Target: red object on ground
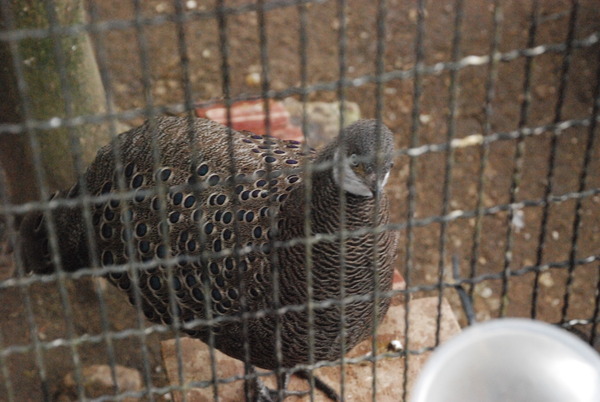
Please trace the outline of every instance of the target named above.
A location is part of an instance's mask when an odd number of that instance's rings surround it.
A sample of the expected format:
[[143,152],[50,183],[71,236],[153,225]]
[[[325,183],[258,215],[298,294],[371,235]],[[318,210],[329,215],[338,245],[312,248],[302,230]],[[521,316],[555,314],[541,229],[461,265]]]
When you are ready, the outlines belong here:
[[395,269],[394,268],[393,283],[393,289],[396,290],[402,290],[406,288],[406,283],[402,275]]
[[[265,118],[266,116],[264,100],[255,100],[253,101],[244,101],[234,102],[230,107],[231,123],[230,127],[236,130],[244,130],[262,135],[266,135]],[[290,140],[303,140],[301,129],[295,126],[290,123],[290,114],[280,101],[269,100],[270,135],[281,139]],[[223,104],[216,104],[208,107],[196,109],[196,116],[203,117],[215,121],[224,125],[228,125],[227,114],[227,107]]]

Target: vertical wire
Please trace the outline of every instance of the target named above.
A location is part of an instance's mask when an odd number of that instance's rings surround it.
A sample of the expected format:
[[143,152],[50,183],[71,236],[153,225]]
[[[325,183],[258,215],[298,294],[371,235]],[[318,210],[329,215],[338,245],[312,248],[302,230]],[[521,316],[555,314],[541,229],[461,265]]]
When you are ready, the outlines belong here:
[[[261,77],[260,81],[261,85],[261,97],[263,101],[263,105],[265,112],[264,125],[265,123],[265,134],[270,136],[271,132],[270,99],[268,95],[270,87],[270,74],[269,67],[268,44],[268,39],[266,29],[266,22],[265,0],[257,0],[257,5],[258,29],[259,39],[261,71]],[[271,152],[271,145],[266,151]]]
[[[117,188],[120,195],[128,192],[128,187],[125,182],[123,160],[123,150],[122,139],[116,135],[117,129],[115,119],[111,117],[113,113],[112,94],[112,87],[110,84],[108,68],[105,62],[106,56],[98,58],[100,73],[102,74],[105,91],[107,109],[111,116],[110,123],[110,127],[112,138],[112,150]],[[125,245],[127,255],[135,255],[135,249],[132,240],[133,236],[132,223],[129,204],[124,202],[121,211],[121,217],[124,227],[124,232],[126,240]],[[131,278],[134,285],[134,306],[136,310],[136,320],[138,328],[141,330],[144,325],[144,317],[139,306],[141,300],[140,291],[137,278],[137,269],[134,261],[124,264],[120,267],[127,267],[127,271],[131,271],[135,273]],[[143,359],[143,375],[146,386],[146,393],[150,395],[151,383],[147,348],[146,350],[145,334],[142,333],[139,337],[142,345]],[[96,49],[99,55],[103,55],[105,50],[104,46],[97,46]],[[111,368],[111,377],[114,374],[113,380],[116,384],[116,368]],[[109,339],[112,346],[112,338],[108,335],[105,339]],[[120,202],[121,198],[114,198]],[[95,7],[90,9],[95,11]],[[102,292],[101,287],[98,292]]]
[[[384,103],[383,94],[383,83],[381,78],[385,71],[385,39],[386,31],[385,18],[387,9],[385,0],[379,0],[377,3],[376,30],[377,39],[375,65],[376,80],[375,93],[376,144],[375,148],[376,152],[375,156],[376,178],[378,182],[382,179],[381,173],[383,163],[382,156],[382,127]],[[380,248],[378,239],[384,235],[378,231],[383,228],[379,225],[380,205],[382,194],[378,190],[375,194],[375,200],[372,221],[372,227],[374,240],[373,245],[373,315],[371,339],[371,348],[373,359],[371,366],[371,374],[372,378],[371,387],[372,391],[371,396],[372,401],[375,402],[377,398],[377,363],[378,359],[377,348],[377,335],[379,303],[381,298],[379,282],[380,282],[380,270],[379,258]]]
[[[597,81],[594,95],[595,101],[593,108],[588,135],[588,141],[587,148],[591,159],[591,149],[593,149],[593,142],[597,134],[598,115],[600,112],[600,52],[598,52],[597,61],[598,61],[597,68]],[[590,346],[595,346],[598,336],[598,332],[600,313],[600,264],[597,271],[598,275],[596,290],[595,305],[591,320],[592,325],[590,337]],[[587,166],[588,151],[586,153],[584,166]],[[580,178],[580,187],[582,182],[585,184],[585,178]],[[588,172],[584,167],[583,172]]]
[[[0,352],[0,365],[2,376],[4,379],[4,386],[6,389],[6,393],[7,401],[10,402],[16,401],[15,400],[14,392],[9,370],[8,368],[7,361],[4,354]],[[4,338],[0,330],[0,348],[5,349],[5,345]]]
[[[32,104],[28,86],[24,76],[23,66],[24,62],[17,41],[9,38],[8,43],[17,82],[17,88],[23,112],[25,133],[32,155],[35,179],[39,189],[40,199],[45,201],[48,197],[46,175],[42,167],[41,148],[32,125],[34,121],[32,110]],[[48,384],[47,372],[43,354],[43,346],[38,337],[38,327],[35,320],[29,288],[30,285],[18,285],[24,301],[29,330],[33,346],[35,361],[40,378],[41,390],[44,400],[50,400],[51,396]],[[5,18],[4,23],[8,31],[16,30],[13,10],[8,0],[2,0],[3,14]],[[54,229],[54,219],[47,204],[43,209],[47,230]],[[17,265],[17,276],[20,280],[25,276],[24,263],[19,253],[14,253]],[[49,233],[51,250],[54,256],[57,251],[56,236]]]
[[[274,246],[279,237],[277,221],[274,214],[270,214],[269,219],[269,225],[273,235],[269,242],[271,252],[269,256],[269,260],[271,267],[272,295],[271,307],[274,311],[275,327],[274,331],[275,343],[276,372],[277,395],[280,400],[284,400],[285,385],[281,378],[284,374],[282,364],[283,359],[282,350],[282,318],[279,310],[281,306],[280,295],[280,266],[278,256]],[[261,96],[265,113],[265,134],[270,136],[271,132],[270,99],[268,95],[270,87],[270,78],[268,48],[268,41],[266,29],[266,17],[265,4],[264,0],[257,0],[258,29],[260,50],[261,76]],[[267,177],[271,178],[273,171],[271,165],[267,164],[266,169]],[[273,150],[270,142],[265,154],[272,155]],[[268,206],[272,208],[274,201],[270,196],[268,199]],[[269,192],[272,187],[271,179],[269,180],[268,185]]]
[[[511,186],[509,192],[510,196],[509,203],[511,205],[515,204],[519,193],[523,170],[524,156],[526,146],[523,132],[527,125],[529,114],[529,109],[531,102],[531,80],[533,61],[533,57],[525,57],[523,88],[523,100],[520,107],[520,114],[518,126],[519,135],[516,141],[514,157],[514,166],[511,178]],[[515,217],[515,210],[511,207],[508,211],[507,222],[506,244],[504,252],[504,268],[506,271],[512,262],[514,241],[513,228],[513,221]],[[532,0],[532,8],[530,16],[530,22],[526,48],[532,48],[535,46],[539,14],[539,4],[538,0]],[[532,301],[537,299],[539,277],[540,271],[536,270],[534,282],[531,307],[536,304]]]
[[[155,123],[153,119],[154,110],[154,101],[151,89],[151,74],[149,64],[149,56],[148,45],[144,31],[144,22],[142,17],[141,0],[133,0],[134,12],[134,25],[136,32],[136,36],[142,68],[142,82],[143,86],[145,103],[144,108],[144,115],[150,122],[149,130],[151,131],[152,153],[153,164],[155,169],[158,159],[158,154],[157,139]],[[145,324],[145,320],[141,305],[142,301],[141,289],[139,285],[139,270],[147,268],[140,266],[131,266],[130,269],[132,285],[136,310],[136,316],[138,327],[143,330]],[[148,388],[146,392],[150,400],[154,401],[154,396],[151,390],[152,386],[152,379],[149,365],[148,350],[146,342],[147,337],[144,331],[140,331],[140,338],[143,362],[144,374],[144,380]],[[166,221],[165,200],[165,194],[162,190],[160,181],[157,181],[157,195],[160,202],[159,212],[161,221]],[[127,238],[128,245],[133,249],[133,236]],[[165,230],[163,227],[161,235],[164,242],[164,234]],[[128,223],[131,225],[131,218]]]
[[[337,95],[339,102],[339,106],[340,148],[339,152],[341,156],[338,166],[333,166],[332,169],[338,169],[339,181],[343,183],[345,170],[342,168],[346,162],[346,148],[343,128],[345,124],[344,111],[346,99],[345,98],[345,82],[347,70],[347,66],[346,53],[347,49],[346,26],[347,22],[346,17],[346,9],[347,5],[346,0],[337,0],[337,18],[339,23],[338,42],[338,70]],[[340,368],[340,399],[345,400],[346,384],[346,372],[345,374],[346,360],[345,355],[347,350],[346,343],[346,307],[345,303],[346,291],[345,287],[346,275],[346,236],[345,232],[346,228],[346,197],[342,186],[339,186],[338,193],[340,205],[339,221],[340,234],[339,238],[340,256],[340,293],[339,297],[340,305],[340,343],[341,347]]]
[[[228,148],[231,177],[237,177],[237,171],[234,145],[233,140],[231,106],[231,85],[229,61],[229,52],[226,15],[223,0],[216,0],[216,7],[219,35],[219,45],[222,61],[221,65],[222,89],[224,96],[224,102],[226,110],[226,116],[228,135]],[[248,320],[244,315],[248,313],[248,309],[246,295],[246,282],[241,268],[240,261],[241,257],[239,251],[243,245],[240,243],[239,228],[239,221],[235,218],[232,223],[235,236],[234,243],[234,255],[236,270],[239,280],[239,295],[243,341],[244,365],[244,374],[247,382],[249,373],[253,372],[250,362],[250,346],[248,340]],[[237,197],[232,197],[232,212],[235,217],[239,209],[240,201]],[[230,187],[231,194],[235,194],[236,181],[232,179]],[[250,391],[248,387],[244,387],[246,401],[251,399]],[[216,368],[210,367],[213,372],[213,376],[216,376]],[[214,349],[210,348],[211,356],[214,356]]]
[[[518,126],[520,136],[517,139],[514,157],[515,163],[512,173],[509,204],[512,205],[516,202],[522,177],[525,148],[525,143],[523,135],[523,131],[527,125],[531,100],[531,79],[534,57],[526,57],[524,69],[523,94],[523,100],[520,107],[520,114]],[[527,44],[527,48],[531,48],[535,46],[536,41],[537,29],[539,21],[539,0],[532,0],[532,9],[530,15],[530,20]],[[506,245],[504,255],[504,270],[510,265],[512,258],[512,250],[514,242],[514,237],[512,233],[514,214],[513,208],[508,210],[507,226]],[[533,307],[537,298],[539,275],[539,271],[536,271],[533,290],[532,301],[532,315],[536,314]]]
[[595,346],[598,338],[598,328],[600,325],[600,266],[599,264],[597,271],[598,276],[596,288],[595,303],[594,311],[593,311],[591,319],[591,324],[592,324],[589,344],[593,347]]
[[[490,42],[490,57],[488,65],[488,74],[486,79],[483,132],[484,137],[489,136],[492,132],[491,124],[492,108],[492,102],[495,96],[495,83],[497,72],[498,61],[495,56],[498,51],[499,40],[500,10],[499,0],[494,0],[493,19],[494,28]],[[477,212],[471,252],[471,259],[470,263],[471,267],[469,276],[473,280],[477,274],[477,266],[479,258],[481,239],[481,233],[483,222],[484,213],[485,173],[489,159],[489,142],[484,141],[480,149],[480,159],[478,180],[477,187],[477,204],[476,208]],[[475,286],[473,284],[469,291],[469,298],[473,300]]]
[[[543,199],[546,200],[543,209],[542,214],[540,231],[538,239],[538,247],[536,251],[536,266],[540,266],[543,260],[546,243],[546,235],[549,217],[550,203],[549,199],[552,194],[554,177],[559,130],[556,129],[552,131],[550,147],[550,152],[548,158],[548,170],[546,178],[546,185]],[[562,108],[566,92],[567,85],[571,61],[571,55],[575,36],[578,8],[579,5],[578,0],[572,0],[568,30],[565,46],[566,46],[560,72],[560,79],[557,94],[557,100],[555,106],[553,123],[558,124],[562,119]],[[563,319],[565,313],[568,308],[568,306],[563,305]],[[569,267],[569,275],[572,275],[573,267]],[[565,296],[565,301],[568,303],[568,297]],[[536,304],[533,309],[538,309]],[[571,289],[567,288],[566,293]],[[536,282],[535,287],[539,284]]]
[[[7,360],[4,353],[0,353],[0,366],[2,375],[4,378],[4,385],[8,402],[14,402],[15,400],[14,391],[9,369],[8,370]],[[9,196],[4,171],[0,166],[0,206],[7,208],[10,204]],[[14,244],[17,236],[13,229],[15,226],[15,218],[12,212],[6,214],[5,228],[8,241]],[[0,332],[0,351],[5,351],[5,343],[2,329]],[[2,229],[0,226],[0,238]]]
[[[498,74],[498,61],[496,55],[499,50],[499,46],[501,38],[501,28],[503,20],[501,1],[495,0],[493,4],[493,30],[490,41],[490,61],[488,65],[488,73],[486,81],[485,109],[484,132],[484,138],[493,133],[492,124],[492,117],[494,113],[493,104],[496,93],[496,82]],[[506,267],[503,271],[501,298],[500,315],[503,315],[508,289],[510,274],[510,267]],[[489,147],[486,142],[482,150],[483,154],[481,164],[482,168],[480,174],[483,176],[489,160]],[[483,197],[483,186],[480,193]]]
[[[188,138],[190,142],[190,149],[195,152],[196,148],[193,140],[194,136],[194,119],[193,112],[194,108],[193,93],[190,83],[190,61],[185,30],[185,8],[182,0],[174,1],[176,20],[177,38],[178,52],[181,65],[182,83],[184,95],[184,107],[187,119]],[[175,346],[177,362],[177,371],[178,381],[182,391],[181,393],[183,402],[187,401],[187,391],[190,385],[185,382],[183,360],[180,335],[179,331],[183,326],[184,323],[179,322],[178,311],[179,307],[173,286],[168,286],[169,303],[173,318],[173,325],[175,329]],[[167,263],[167,281],[169,284],[173,283],[173,265]],[[165,236],[164,247],[169,247],[169,238]],[[211,360],[211,366],[215,362]],[[189,159],[194,160],[195,156]]]
[[[62,37],[56,31],[60,24],[53,3],[49,1],[44,1],[44,8],[48,18],[48,36],[51,40],[52,44],[52,52],[56,61],[59,84],[63,99],[65,116],[69,119],[73,117],[73,100],[71,87],[68,81],[65,64],[66,64],[65,56],[61,44]],[[73,341],[75,337],[75,331],[73,319],[73,311],[66,286],[66,279],[69,275],[65,273],[61,256],[58,255],[54,258],[59,262],[56,269],[58,290],[64,315],[66,333],[67,339]],[[83,377],[80,357],[77,349],[76,342],[70,342],[70,346],[71,358],[74,365],[74,377],[76,384],[77,394],[80,399],[85,398],[85,391],[83,385]],[[73,128],[69,127],[67,132],[70,148],[73,153],[75,169],[80,183],[83,183],[83,165],[80,155],[81,153],[79,141],[75,136]],[[91,221],[89,209],[89,202],[84,202],[84,208],[87,217]],[[55,251],[60,255],[60,249],[57,247]],[[56,230],[51,236],[57,237]],[[84,196],[86,191],[84,187],[82,189]],[[54,230],[58,229],[55,224]]]
[[[486,93],[484,111],[485,109],[484,132],[484,137],[490,135],[493,131],[492,127],[493,103],[496,93],[496,82],[498,74],[498,61],[496,58],[499,48],[501,32],[500,32],[502,21],[502,10],[500,0],[494,0],[493,7],[493,31],[491,36],[490,51],[490,61],[488,67],[488,75],[486,81]],[[502,316],[505,306],[505,299],[508,292],[508,288],[510,275],[510,267],[505,267],[503,274],[501,296],[501,302],[500,313]],[[489,147],[484,145],[483,152],[485,153],[482,162],[483,168],[480,173],[484,175],[489,159]]]
[[[113,113],[112,96],[112,87],[110,84],[110,79],[105,61],[106,55],[103,41],[100,39],[100,35],[96,28],[96,24],[98,17],[98,13],[95,0],[88,1],[88,8],[90,19],[90,36],[98,57],[97,62],[101,79],[105,93],[105,100],[104,104],[107,116],[112,116]],[[120,389],[119,384],[117,380],[115,351],[111,334],[107,308],[103,289],[99,282],[94,281],[94,288],[99,305],[102,333],[106,347],[111,379],[115,394],[120,394]],[[87,239],[87,246],[90,253],[90,261],[93,267],[99,267],[98,250],[96,246],[94,230],[90,211],[89,200],[87,205],[84,209],[84,221]],[[109,120],[108,128],[111,138],[114,138],[117,132],[115,119],[111,117]],[[84,192],[84,200],[89,196],[89,192],[80,180],[80,186]]]
[[[594,149],[594,143],[597,131],[598,118],[600,110],[600,55],[598,58],[598,68],[596,78],[596,84],[594,90],[592,112],[590,118],[590,124],[588,128],[588,136],[585,149],[584,159],[579,178],[578,192],[581,193],[585,190],[590,165],[592,161],[592,152]],[[569,259],[568,276],[566,282],[566,288],[561,316],[561,322],[566,323],[571,293],[574,280],[574,273],[576,266],[576,261],[583,209],[583,202],[581,197],[576,198],[575,215],[572,226],[571,249],[569,255]]]
[[[304,239],[305,255],[306,283],[308,338],[308,352],[309,350],[308,362],[310,369],[308,370],[309,394],[310,401],[314,402],[315,398],[315,378],[313,373],[315,361],[315,325],[314,302],[313,253],[313,243],[311,219],[312,211],[312,178],[313,168],[311,158],[304,158],[303,166],[304,170],[304,202],[306,207],[304,209]],[[306,140],[308,137],[307,107],[308,95],[306,88],[308,84],[308,53],[307,55],[308,41],[307,26],[308,22],[307,7],[306,3],[298,3],[297,7],[298,11],[300,24],[299,31],[299,50],[301,101],[302,107],[301,129],[305,139],[303,152],[309,154],[309,147]]]
[[[410,148],[416,148],[419,142],[420,120],[419,122],[420,108],[420,103],[423,89],[422,86],[422,70],[424,62],[424,44],[425,30],[424,26],[425,10],[425,0],[418,0],[417,5],[417,22],[415,44],[415,64],[414,71],[412,120],[411,129]],[[405,269],[404,278],[406,285],[406,289],[410,289],[412,282],[414,235],[414,230],[413,228],[416,209],[416,195],[417,163],[416,156],[409,155],[408,194],[405,258]],[[410,298],[408,294],[405,301],[405,315],[404,320],[405,328],[404,371],[402,389],[403,387],[403,400],[406,401],[408,397],[408,383],[410,339],[409,335],[410,329]]]
[[[513,205],[516,201],[522,174],[525,143],[522,134],[524,127],[526,126],[530,101],[530,81],[532,58],[525,58],[525,74],[523,86],[523,100],[521,104],[520,115],[518,126],[520,134],[515,145],[514,164],[509,193],[509,204]],[[508,293],[509,281],[513,256],[514,235],[513,232],[513,221],[515,217],[515,209],[511,207],[508,211],[507,216],[507,221],[506,240],[504,252],[502,292],[500,312],[501,316],[505,315],[508,302]],[[537,24],[538,2],[534,0],[532,7],[531,20],[529,31],[527,48],[530,48],[534,46]]]
[[[441,322],[443,294],[443,288],[446,254],[447,232],[449,222],[445,220],[441,223],[440,232],[439,253],[438,276],[438,300],[436,320],[435,343],[436,348],[440,344]],[[448,126],[446,141],[449,145],[455,137],[456,133],[456,120],[458,105],[458,94],[459,86],[458,81],[459,69],[452,69],[450,73],[450,78],[449,99],[448,103],[449,113],[447,122]],[[451,192],[452,172],[454,164],[454,147],[449,147],[446,153],[445,169],[443,191],[443,203],[441,215],[445,217],[448,213],[451,196]],[[454,35],[452,45],[452,62],[456,64],[461,54],[461,50],[463,10],[463,0],[457,0],[455,6]]]

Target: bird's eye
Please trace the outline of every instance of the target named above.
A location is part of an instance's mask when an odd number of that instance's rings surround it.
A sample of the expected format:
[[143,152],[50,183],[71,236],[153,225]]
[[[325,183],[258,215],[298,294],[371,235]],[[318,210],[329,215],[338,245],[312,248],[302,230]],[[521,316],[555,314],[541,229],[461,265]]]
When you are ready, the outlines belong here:
[[350,164],[354,167],[358,166],[358,158],[356,154],[352,154],[349,159],[350,160]]

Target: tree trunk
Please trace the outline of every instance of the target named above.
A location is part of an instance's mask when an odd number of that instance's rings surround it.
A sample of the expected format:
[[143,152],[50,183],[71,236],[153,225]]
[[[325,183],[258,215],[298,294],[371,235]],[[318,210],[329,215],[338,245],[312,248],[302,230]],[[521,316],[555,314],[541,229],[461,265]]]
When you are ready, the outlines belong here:
[[[5,35],[0,38],[0,91],[2,98],[0,105],[0,123],[12,123],[23,124],[27,120],[38,122],[47,122],[55,118],[65,119],[81,116],[103,115],[106,111],[106,98],[90,40],[86,32],[68,33],[51,33],[49,27],[67,27],[86,23],[82,0],[0,0],[0,27]],[[110,136],[108,124],[94,124],[88,123],[70,128],[34,129],[34,138],[39,143],[41,164],[46,183],[50,191],[67,187],[75,182],[78,156],[83,167],[92,160],[98,148],[109,142]],[[39,185],[34,168],[36,164],[27,132],[23,130],[18,133],[0,133],[0,162],[6,171],[11,203],[19,203],[40,198]],[[17,32],[21,29],[45,29],[43,37],[31,37],[14,39],[12,48],[6,33]],[[15,64],[20,67],[24,85],[19,89]],[[61,67],[64,71],[64,82],[59,74]]]

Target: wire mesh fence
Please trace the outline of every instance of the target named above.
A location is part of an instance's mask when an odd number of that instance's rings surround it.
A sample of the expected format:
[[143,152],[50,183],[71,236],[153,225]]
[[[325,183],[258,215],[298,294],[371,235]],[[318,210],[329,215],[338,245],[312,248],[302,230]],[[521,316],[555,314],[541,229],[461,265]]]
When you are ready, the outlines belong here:
[[[3,62],[1,79],[7,99],[0,111],[0,267],[1,271],[0,392],[2,400],[120,400],[128,398],[195,400],[190,389],[205,388],[209,399],[236,400],[222,393],[227,384],[266,375],[252,371],[249,362],[234,374],[222,375],[217,349],[223,349],[218,333],[198,330],[236,322],[246,342],[235,346],[247,357],[259,341],[252,318],[272,317],[273,372],[307,374],[311,390],[306,400],[322,398],[312,368],[343,367],[326,380],[344,399],[359,398],[358,388],[367,390],[369,400],[385,399],[381,378],[394,378],[393,399],[407,398],[421,360],[447,339],[445,318],[465,326],[499,317],[529,317],[552,323],[575,333],[598,350],[600,343],[600,145],[597,137],[600,100],[600,12],[594,1],[525,2],[468,0],[426,2],[324,0],[87,2],[67,1],[1,1],[0,53]],[[244,210],[244,191],[263,177],[245,163],[233,130],[197,143],[193,119],[220,104],[223,108],[222,120],[235,126],[236,106],[256,102],[262,112],[247,117],[268,134],[278,136],[277,114],[291,97],[298,106],[292,121],[310,145],[329,142],[359,114],[378,121],[375,132],[382,133],[384,123],[394,134],[393,166],[386,188],[388,204],[378,204],[360,226],[328,233],[311,232],[313,208],[298,208],[292,237],[277,238],[277,218],[261,212],[286,200],[267,196],[257,209]],[[344,357],[351,348],[352,328],[343,327],[331,348],[340,348],[341,357],[333,362],[317,361],[319,321],[328,308],[340,308],[337,321],[351,320],[351,305],[370,302],[369,320],[377,322],[378,302],[392,298],[402,350],[381,348],[376,325],[364,324],[372,338],[360,356]],[[225,314],[218,295],[207,296],[218,275],[200,279],[218,257],[241,270],[245,263],[270,267],[269,303],[254,306],[242,296],[240,314]],[[197,219],[198,232],[179,249],[183,232],[172,232],[168,225],[180,223],[171,206],[205,199],[207,214],[220,202],[204,197],[212,177],[200,172],[205,159],[231,192],[222,192],[233,215],[230,240],[221,237],[216,250],[209,218]],[[352,239],[371,239],[386,235],[399,237],[393,251],[378,241],[369,243],[370,292],[355,295],[339,284],[335,295],[327,295],[319,285],[319,244],[340,244],[332,251],[338,282],[343,283],[357,259]],[[283,169],[264,168],[266,194],[296,174],[304,183],[300,205],[312,205],[325,189],[310,186],[320,170],[331,168],[344,175],[344,159],[334,167],[313,160],[306,144],[285,142],[297,148],[300,169],[293,158]],[[306,303],[289,303],[285,253],[256,250],[256,244],[241,244],[246,221],[273,250],[301,247]],[[118,240],[124,255],[144,254],[142,219],[126,211],[154,198],[164,206],[153,209],[152,229],[157,236],[151,258],[119,259],[111,247],[107,211],[115,213],[123,234]],[[31,271],[45,255],[42,248],[20,250],[19,225],[30,211],[42,211],[48,259],[57,272]],[[307,351],[303,365],[284,364],[289,330],[283,322],[293,313],[305,314]],[[342,190],[320,209],[332,213],[341,228],[354,220],[352,205]],[[110,143],[111,166],[96,171],[111,177],[110,188],[84,172],[100,146]],[[203,374],[191,373],[186,336],[192,334],[209,344]],[[168,181],[171,172],[162,162],[172,153],[195,172],[188,188]],[[91,367],[107,366],[108,392],[92,395],[85,385]],[[373,258],[382,251],[394,257],[395,285],[388,290],[375,272],[388,261]],[[177,114],[184,134],[179,142],[164,143],[162,134],[171,130],[156,117]],[[116,135],[145,121],[148,135],[127,145]],[[133,390],[122,384],[124,366],[136,369],[141,383]],[[360,385],[345,369],[368,365],[370,378]],[[427,319],[434,323],[425,343],[410,329]],[[193,288],[206,293],[197,304],[203,312],[187,312]],[[197,264],[198,284],[189,284],[183,263]],[[381,153],[374,162],[380,184],[386,171]],[[278,142],[265,144],[265,158],[277,158]],[[255,282],[242,281],[236,292],[249,295]],[[60,227],[74,215],[78,223],[71,234]],[[60,253],[75,236],[77,252]],[[435,300],[430,309],[420,311],[419,299]],[[107,273],[116,288],[95,279]],[[164,274],[153,294],[156,268]],[[147,321],[149,306],[161,316]],[[186,300],[178,292],[182,286],[191,291]],[[251,176],[252,184],[237,176],[241,173]],[[144,159],[148,172],[136,170]],[[389,223],[378,220],[389,210]],[[217,143],[223,144],[223,154],[214,150]],[[169,353],[163,341],[173,339]],[[335,135],[325,136],[328,123]],[[282,397],[282,382],[274,382]],[[166,367],[170,352],[174,366]]]

